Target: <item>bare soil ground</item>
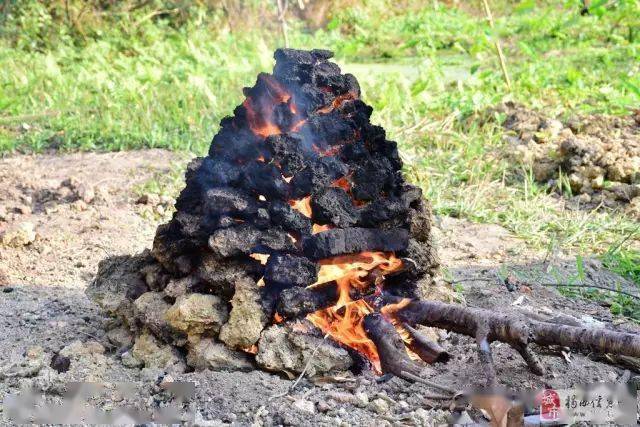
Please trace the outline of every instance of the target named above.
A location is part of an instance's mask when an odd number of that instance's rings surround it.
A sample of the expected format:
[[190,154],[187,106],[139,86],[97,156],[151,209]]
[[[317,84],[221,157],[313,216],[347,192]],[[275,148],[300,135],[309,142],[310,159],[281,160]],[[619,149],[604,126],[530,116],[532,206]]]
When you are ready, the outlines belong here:
[[[124,399],[109,391],[90,403],[105,410],[126,405],[148,410],[165,406],[173,399],[163,388],[172,381],[187,381],[195,384],[195,397],[183,406],[194,413],[199,425],[219,425],[233,423],[240,425],[433,425],[447,420],[449,404],[426,398],[436,391],[423,384],[411,384],[395,378],[383,382],[369,373],[341,378],[303,379],[295,390],[285,393],[294,381],[267,372],[193,372],[170,378],[160,371],[146,368],[141,370],[125,368],[104,334],[104,325],[109,321],[83,293],[96,271],[98,262],[108,254],[132,254],[150,246],[156,226],[169,213],[140,203],[137,189],[147,181],[168,173],[177,165],[184,165],[188,158],[174,153],[154,150],[122,153],[21,156],[0,160],[0,317],[0,401],[26,386],[48,391],[49,400],[59,401],[68,381],[90,381],[103,383],[134,382],[137,391]],[[611,315],[608,308],[590,301],[563,297],[553,289],[535,284],[549,279],[550,271],[568,276],[575,273],[573,260],[547,259],[546,254],[533,251],[500,226],[443,217],[436,220],[444,280],[460,284],[460,298],[469,305],[504,311],[568,315],[581,322],[626,330],[639,330],[634,324]],[[585,382],[634,380],[624,369],[583,354],[542,353],[547,373],[540,377],[532,374],[518,355],[505,345],[493,345],[498,375],[503,385],[516,389],[548,386],[560,389]],[[443,332],[440,343],[454,355],[448,363],[425,367],[424,376],[455,390],[484,381],[472,340]],[[603,268],[596,260],[586,262],[586,283],[633,288],[628,282]],[[528,272],[531,279],[509,289],[497,276],[504,271]],[[60,351],[71,358],[70,370],[60,374],[49,367],[52,356]],[[10,426],[9,413],[0,409],[2,422]]]

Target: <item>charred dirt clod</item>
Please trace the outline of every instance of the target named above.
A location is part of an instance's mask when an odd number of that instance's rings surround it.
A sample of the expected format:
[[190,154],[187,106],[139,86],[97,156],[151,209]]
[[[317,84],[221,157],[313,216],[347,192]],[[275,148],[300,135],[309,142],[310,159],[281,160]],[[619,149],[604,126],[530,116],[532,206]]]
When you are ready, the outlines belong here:
[[294,135],[282,134],[269,136],[264,143],[270,148],[275,162],[279,164],[283,174],[287,176],[293,176],[314,162],[318,159],[318,155],[313,149],[311,144],[306,143],[300,138]]
[[318,223],[325,224],[332,224],[341,227],[350,227],[356,225],[359,220],[359,216],[351,198],[343,189],[330,187],[320,191],[311,197],[311,205],[313,217]]
[[309,288],[296,287],[283,290],[280,294],[277,308],[277,312],[286,319],[294,319],[305,316],[315,311],[329,307],[337,302],[339,295],[338,285],[335,281],[331,281]]
[[317,264],[304,257],[296,256],[288,254],[275,254],[270,256],[266,265],[264,277],[266,283],[278,285],[286,287],[293,286],[305,286],[315,282],[317,278],[318,270]]
[[338,229],[334,229],[322,232],[304,239],[302,244],[305,255],[312,259],[321,259],[339,255],[357,253],[367,251],[400,251],[407,248],[409,235],[406,229],[381,230],[377,229],[360,228],[354,227],[355,228]]
[[312,223],[310,219],[298,211],[293,209],[288,203],[276,200],[269,204],[269,211],[271,219],[274,224],[278,224],[283,228],[288,231],[304,235],[310,234],[312,230]]
[[53,356],[51,360],[50,367],[59,373],[63,373],[68,371],[70,367],[71,361],[69,357],[66,357],[56,353]]

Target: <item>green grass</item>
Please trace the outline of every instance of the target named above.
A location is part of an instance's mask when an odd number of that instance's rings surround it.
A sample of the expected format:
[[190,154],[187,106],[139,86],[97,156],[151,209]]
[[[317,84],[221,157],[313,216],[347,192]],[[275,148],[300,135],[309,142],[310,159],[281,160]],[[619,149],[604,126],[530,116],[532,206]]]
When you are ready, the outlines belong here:
[[640,251],[632,249],[620,250],[613,252],[608,252],[603,255],[603,262],[606,267],[635,283],[640,289]]
[[[640,250],[616,247],[611,250],[606,252],[602,257],[603,264],[609,269],[629,280],[637,286],[636,294],[640,293]],[[611,306],[611,310],[613,314],[623,315],[634,319],[640,322],[640,301],[623,295],[618,295],[613,300]]]
[[[536,248],[548,247],[602,253],[636,226],[631,218],[608,212],[566,212],[546,190],[502,159],[502,131],[494,125],[483,125],[483,110],[505,100],[516,100],[554,115],[593,112],[625,114],[640,102],[640,6],[637,1],[620,1],[612,8],[599,1],[590,16],[579,16],[579,1],[555,2],[493,2],[496,28],[492,31],[477,10],[451,8],[429,2],[409,1],[402,8],[388,0],[372,0],[337,9],[324,29],[311,31],[301,22],[291,19],[289,39],[293,48],[331,48],[345,70],[352,70],[361,83],[364,99],[375,108],[373,120],[386,128],[389,136],[399,141],[409,178],[423,187],[438,213],[502,224]],[[40,2],[28,1],[0,17],[0,154],[47,150],[117,150],[158,147],[204,154],[221,118],[242,101],[241,87],[254,84],[256,73],[272,69],[272,51],[283,43],[278,26],[258,14],[259,2],[247,2],[252,8],[239,20],[229,20],[219,7],[199,8],[157,14],[163,3],[157,0],[133,12],[96,14],[88,23],[68,24],[60,7],[53,12]],[[502,40],[514,91],[507,91],[492,43],[498,36]]]

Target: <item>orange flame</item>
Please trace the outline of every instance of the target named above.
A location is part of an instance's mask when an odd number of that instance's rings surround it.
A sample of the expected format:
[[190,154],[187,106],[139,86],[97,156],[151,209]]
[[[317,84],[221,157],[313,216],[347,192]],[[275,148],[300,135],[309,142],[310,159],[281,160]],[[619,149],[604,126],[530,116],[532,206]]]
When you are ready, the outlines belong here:
[[283,87],[271,76],[262,74],[258,76],[258,80],[267,86],[267,96],[257,99],[248,96],[243,103],[247,113],[247,118],[251,129],[255,134],[265,138],[271,135],[281,134],[281,130],[273,121],[274,112],[277,105],[282,103],[286,103],[290,100],[291,96],[284,87]]
[[254,355],[258,353],[258,348],[256,344],[253,344],[253,345],[240,349],[245,352],[250,354],[254,354]]
[[397,303],[385,305],[380,311],[387,320],[393,325],[405,344],[407,345],[405,349],[410,358],[417,360],[421,358],[417,354],[410,350],[408,346],[412,343],[413,339],[407,330],[403,326],[396,316],[397,312],[408,305],[412,300],[408,298],[404,298]]
[[[263,138],[273,135],[281,134],[283,130],[274,122],[274,114],[276,106],[280,104],[287,104],[290,111],[293,114],[295,122],[290,126],[291,131],[298,132],[307,121],[299,112],[298,106],[294,103],[292,95],[279,82],[269,75],[261,74],[258,78],[260,82],[265,84],[267,88],[267,94],[259,99],[255,99],[249,96],[244,100],[243,105],[247,113],[247,117],[251,130],[257,135]],[[337,99],[333,104],[340,105],[336,104]]]
[[317,282],[313,285],[335,280],[338,286],[339,298],[335,305],[326,309],[319,310],[307,316],[307,319],[324,332],[329,334],[333,339],[361,353],[371,361],[376,372],[381,373],[379,354],[373,342],[364,331],[363,320],[366,315],[373,313],[373,308],[364,299],[352,300],[350,293],[351,289],[365,289],[371,285],[370,281],[364,279],[375,269],[379,270],[382,275],[397,270],[402,267],[402,261],[392,253],[376,252],[364,252],[359,254],[336,257],[320,261],[320,269]]
[[333,100],[332,104],[318,110],[319,113],[326,113],[330,112],[336,108],[337,108],[343,103],[346,101],[351,100],[357,99],[357,94],[350,92],[346,93],[337,97]]
[[262,265],[266,265],[267,262],[270,256],[269,254],[255,253],[251,253],[249,256],[254,259],[258,260]]
[[265,118],[265,116],[271,117],[273,113],[273,108],[267,110],[270,111],[261,111],[254,106],[251,98],[247,97],[243,104],[247,112],[248,121],[251,129],[255,134],[265,138],[271,135],[276,135],[281,133],[279,127]]
[[[302,199],[292,200],[289,201],[290,206],[308,218],[312,218],[312,210],[310,202],[312,196],[308,196]],[[314,223],[312,226],[312,234],[315,234],[335,228],[333,226],[328,224],[324,225]]]
[[274,315],[274,323],[280,323],[284,322],[284,321],[283,317],[276,312]]

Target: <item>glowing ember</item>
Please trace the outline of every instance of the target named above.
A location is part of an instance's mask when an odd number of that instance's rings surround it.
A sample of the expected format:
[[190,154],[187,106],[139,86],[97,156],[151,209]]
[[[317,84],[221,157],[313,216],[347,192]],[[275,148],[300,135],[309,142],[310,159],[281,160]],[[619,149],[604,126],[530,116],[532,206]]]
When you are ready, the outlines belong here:
[[269,254],[253,253],[252,252],[249,256],[254,259],[258,260],[262,265],[266,265],[267,262],[270,256]]
[[348,178],[349,177],[342,177],[332,183],[331,186],[334,187],[340,188],[348,192],[351,190],[351,183]]
[[296,200],[290,200],[289,203],[291,207],[299,212],[308,218],[312,218],[312,209],[310,203],[311,197],[309,196],[304,198]]
[[250,346],[245,348],[242,348],[243,351],[250,354],[257,354],[258,350],[258,349],[257,345],[254,344]]
[[353,93],[349,92],[347,93],[339,96],[335,98],[331,105],[329,105],[319,110],[320,113],[327,113],[337,108],[344,102],[348,100],[350,100],[357,99],[358,95]]

